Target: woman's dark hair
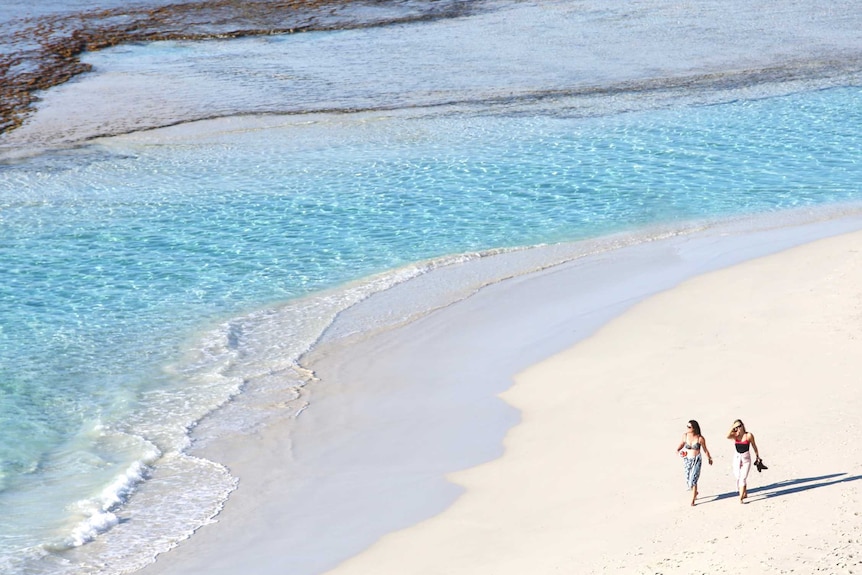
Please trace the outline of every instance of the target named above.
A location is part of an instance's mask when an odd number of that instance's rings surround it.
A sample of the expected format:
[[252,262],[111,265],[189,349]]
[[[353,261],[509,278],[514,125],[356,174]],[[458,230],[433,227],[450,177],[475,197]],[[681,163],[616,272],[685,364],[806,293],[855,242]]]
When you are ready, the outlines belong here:
[[689,420],[689,424],[691,425],[693,433],[697,435],[701,435],[701,430],[699,424],[696,420]]

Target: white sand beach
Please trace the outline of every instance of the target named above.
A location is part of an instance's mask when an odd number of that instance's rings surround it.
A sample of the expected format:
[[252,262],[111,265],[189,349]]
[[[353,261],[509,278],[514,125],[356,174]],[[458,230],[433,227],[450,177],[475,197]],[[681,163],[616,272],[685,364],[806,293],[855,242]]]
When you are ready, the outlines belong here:
[[[860,501],[862,459],[858,440],[862,399],[859,388],[862,353],[862,232],[816,242],[695,278],[671,290],[647,299],[579,344],[520,373],[503,398],[521,412],[522,422],[506,435],[504,456],[484,465],[449,475],[450,480],[465,487],[466,493],[447,511],[414,527],[387,536],[368,551],[332,571],[333,575],[375,574],[640,573],[853,573],[862,568],[862,523]],[[750,473],[750,500],[740,506],[731,472],[732,446],[725,436],[734,418],[742,418],[756,437],[768,470]],[[676,446],[689,418],[698,419],[716,463],[703,469],[697,507],[689,507]]]
[[[146,574],[231,573],[433,574],[580,573],[733,573],[752,569],[760,573],[850,573],[859,568],[860,532],[859,374],[862,355],[862,235],[858,215],[832,221],[735,233],[720,229],[623,248],[487,287],[471,297],[404,326],[323,349],[310,360],[320,380],[311,387],[311,406],[299,417],[208,448],[207,456],[227,464],[241,481],[218,520],[141,572]],[[725,436],[734,418],[744,419],[770,469],[750,474],[748,503],[739,505],[731,470],[733,447]],[[697,507],[691,508],[676,447],[689,419],[699,420],[715,463],[703,468]]]
[[[63,404],[67,422],[35,434],[12,409],[8,428],[34,443],[23,457],[10,457],[22,518],[34,517],[31,539],[13,512],[0,536],[12,544],[0,571],[41,575],[262,575],[839,574],[862,573],[862,459],[858,442],[862,396],[862,224],[858,127],[862,119],[862,11],[855,1],[700,2],[496,1],[364,3],[268,2],[267,13],[291,12],[318,23],[306,29],[196,40],[181,22],[149,11],[153,34],[120,37],[184,39],[125,43],[80,54],[86,73],[41,93],[22,126],[0,136],[0,169],[8,168],[1,219],[8,218],[9,322],[28,329],[1,335],[25,382],[39,382],[39,393],[10,379],[37,430]],[[123,1],[50,0],[51,9],[81,10],[80,30],[64,40],[76,50],[102,45],[78,35],[105,21],[104,38],[129,26]],[[740,417],[754,435],[769,470],[750,473],[748,501],[737,500],[728,429]],[[700,497],[692,508],[677,447],[688,420],[698,419],[715,462],[701,471]],[[208,26],[239,26],[224,10],[261,11],[255,2],[171,3],[171,10]],[[27,17],[26,2],[16,0],[22,55],[56,32]],[[368,26],[378,10],[429,10],[427,15]],[[314,15],[320,10],[350,22],[334,30]],[[10,56],[11,71],[24,78],[30,65]],[[71,476],[93,479],[62,490]]]

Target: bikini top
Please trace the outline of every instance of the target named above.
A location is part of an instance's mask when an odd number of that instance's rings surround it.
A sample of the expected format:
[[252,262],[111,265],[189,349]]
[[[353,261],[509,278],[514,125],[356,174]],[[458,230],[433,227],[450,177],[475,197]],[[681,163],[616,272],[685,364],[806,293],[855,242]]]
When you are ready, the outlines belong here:
[[699,441],[698,441],[693,444],[685,443],[685,449],[692,450],[698,450],[702,447]]
[[750,447],[750,441],[736,441],[735,443],[736,451],[739,453],[745,453],[749,451]]

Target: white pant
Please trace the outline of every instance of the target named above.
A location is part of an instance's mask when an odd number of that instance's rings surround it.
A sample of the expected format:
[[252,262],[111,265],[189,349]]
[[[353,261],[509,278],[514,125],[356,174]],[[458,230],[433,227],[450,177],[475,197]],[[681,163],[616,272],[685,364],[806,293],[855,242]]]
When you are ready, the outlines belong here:
[[737,487],[740,491],[747,486],[747,479],[752,465],[751,452],[750,451],[743,453],[736,453],[734,458],[733,467],[734,475],[737,481]]

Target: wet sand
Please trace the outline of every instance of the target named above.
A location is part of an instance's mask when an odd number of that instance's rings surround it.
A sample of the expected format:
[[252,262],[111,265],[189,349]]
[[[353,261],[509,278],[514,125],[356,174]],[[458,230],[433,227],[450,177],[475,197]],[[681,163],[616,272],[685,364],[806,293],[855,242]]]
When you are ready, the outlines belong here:
[[[384,537],[368,551],[329,572],[333,575],[373,574],[670,573],[806,572],[855,573],[862,565],[862,525],[859,521],[862,457],[858,440],[858,414],[862,406],[857,380],[862,364],[862,231],[817,242],[697,277],[641,302],[585,340],[516,374],[515,385],[500,396],[520,413],[521,422],[505,436],[503,457],[447,477],[466,491],[449,509],[425,522]],[[674,449],[689,418],[699,420],[715,465],[704,464],[696,507],[690,507],[680,459]],[[736,417],[745,421],[770,469],[749,474],[749,496],[741,506],[731,470],[734,450],[726,435]]]
[[[821,459],[816,448],[851,427],[858,400],[852,381],[860,356],[855,332],[860,310],[858,233],[775,253],[823,237],[860,229],[862,222],[857,217],[756,231],[724,227],[606,252],[493,285],[414,322],[362,338],[348,338],[320,348],[308,361],[319,379],[311,386],[310,407],[297,419],[276,424],[249,438],[230,438],[207,449],[206,456],[227,464],[241,481],[218,520],[141,572],[147,575],[199,572],[320,573],[339,566],[333,573],[547,573],[574,568],[583,573],[614,569],[642,572],[660,566],[690,573],[689,556],[697,557],[704,572],[722,572],[724,556],[737,546],[734,527],[758,542],[739,554],[739,565],[748,564],[768,542],[775,558],[764,573],[802,564],[798,542],[803,535],[812,560],[825,561],[827,543],[856,537],[852,511],[859,471],[848,434]],[[741,509],[734,497],[725,427],[738,416],[755,432],[770,471],[751,478],[751,501]],[[688,419],[699,419],[717,463],[703,472],[700,505],[690,509],[675,446]],[[799,421],[809,421],[818,429],[797,449]],[[809,515],[820,530],[797,529],[801,515]]]

